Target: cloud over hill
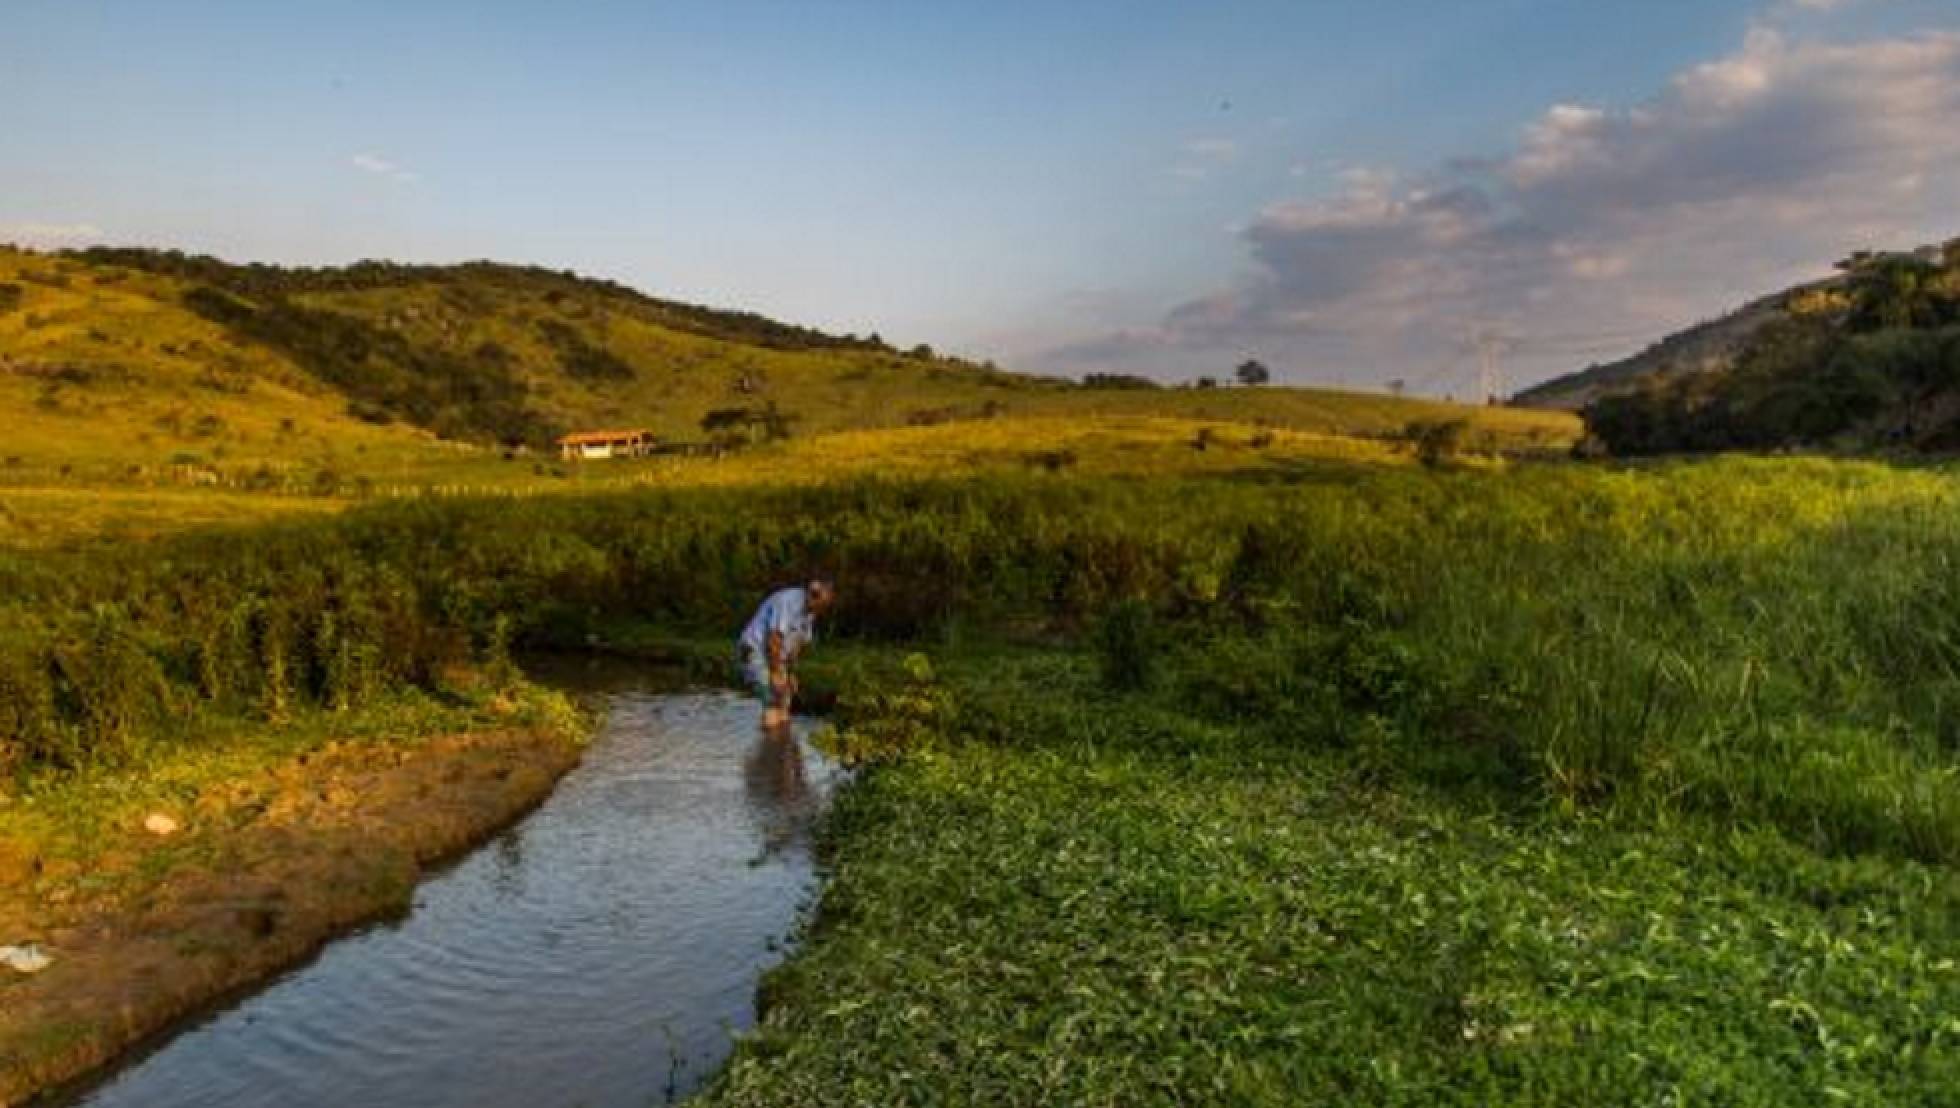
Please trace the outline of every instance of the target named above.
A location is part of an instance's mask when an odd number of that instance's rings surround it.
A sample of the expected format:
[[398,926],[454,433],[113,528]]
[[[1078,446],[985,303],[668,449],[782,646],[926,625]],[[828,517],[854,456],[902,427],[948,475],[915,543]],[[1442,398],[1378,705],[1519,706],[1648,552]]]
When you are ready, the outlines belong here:
[[1762,24],[1732,54],[1676,73],[1656,95],[1634,106],[1554,103],[1524,127],[1511,150],[1457,159],[1416,175],[1374,168],[1350,169],[1332,195],[1270,203],[1239,232],[1250,266],[1242,279],[1170,309],[1155,327],[1100,336],[1052,352],[1053,363],[1066,368],[1114,363],[1172,371],[1253,351],[1300,375],[1460,380],[1474,335],[1501,335],[1515,380],[1534,379],[1638,347],[1643,341],[1735,306],[1753,291],[1812,276],[1855,247],[1911,245],[1953,234],[1960,164],[1960,33],[1946,32],[1845,43],[1800,40]]

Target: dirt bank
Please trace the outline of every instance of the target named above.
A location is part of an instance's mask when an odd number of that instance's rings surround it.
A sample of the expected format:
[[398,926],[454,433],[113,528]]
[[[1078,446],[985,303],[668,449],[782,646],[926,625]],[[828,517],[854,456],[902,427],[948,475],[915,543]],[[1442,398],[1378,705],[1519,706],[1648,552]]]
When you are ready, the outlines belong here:
[[161,835],[145,829],[140,818],[89,845],[84,859],[37,857],[20,844],[0,840],[0,943],[35,940],[55,961],[34,977],[0,968],[0,1108],[100,1066],[128,1047],[211,1001],[304,959],[329,939],[360,923],[405,909],[421,869],[470,847],[536,805],[579,756],[572,739],[519,729],[453,735],[404,746],[370,742],[330,744],[257,773],[207,787],[164,814],[181,829]]

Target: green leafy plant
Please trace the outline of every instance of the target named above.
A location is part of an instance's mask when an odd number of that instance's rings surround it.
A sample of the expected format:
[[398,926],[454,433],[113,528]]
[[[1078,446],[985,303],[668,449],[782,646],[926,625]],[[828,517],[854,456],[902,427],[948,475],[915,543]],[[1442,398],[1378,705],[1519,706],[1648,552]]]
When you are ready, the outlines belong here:
[[859,672],[842,692],[838,702],[839,723],[824,729],[817,740],[820,748],[843,765],[853,767],[893,762],[930,748],[942,742],[954,720],[952,699],[937,679],[930,661],[925,654],[911,653],[895,668],[882,668],[872,673]]

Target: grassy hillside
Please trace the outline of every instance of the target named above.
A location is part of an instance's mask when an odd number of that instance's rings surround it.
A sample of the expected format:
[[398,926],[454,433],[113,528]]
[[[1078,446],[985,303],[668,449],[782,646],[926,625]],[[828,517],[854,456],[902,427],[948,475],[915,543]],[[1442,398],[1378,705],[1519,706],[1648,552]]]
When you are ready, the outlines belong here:
[[916,411],[979,409],[1000,392],[1039,392],[1059,386],[921,352],[901,354],[875,339],[830,336],[754,316],[656,300],[618,285],[545,270],[483,263],[438,267],[371,264],[316,270],[234,265],[166,252],[97,249],[74,257],[91,265],[136,269],[171,281],[183,307],[284,358],[347,395],[355,410],[371,418],[394,417],[460,440],[546,444],[563,429],[627,424],[646,427],[670,438],[701,438],[700,421],[710,410],[774,406],[802,433],[900,422]]
[[262,463],[328,465],[360,455],[374,460],[420,456],[436,449],[433,436],[405,425],[380,426],[349,417],[346,397],[288,360],[182,308],[177,281],[71,260],[0,249],[0,411],[6,414],[7,433],[0,451],[0,476],[10,483],[50,476],[102,479],[142,478],[175,468],[245,468]]
[[1562,376],[1518,393],[1514,401],[1529,406],[1578,411],[1605,397],[1622,394],[1650,383],[1726,370],[1760,329],[1787,317],[1783,306],[1796,293],[1832,287],[1835,280],[1760,298],[1726,315],[1668,336],[1632,357]]
[[1616,454],[1777,448],[1885,449],[1949,452],[1960,448],[1960,240],[1906,254],[1859,254],[1843,262],[1839,278],[1787,290],[1724,320],[1679,335],[1628,362],[1554,381],[1524,396],[1529,402],[1583,406],[1589,427]]
[[509,464],[500,442],[545,446],[560,429],[641,425],[674,442],[705,441],[704,416],[723,413],[716,439],[746,447],[775,433],[797,443],[832,432],[993,422],[1003,438],[1013,420],[1164,418],[1374,438],[1402,436],[1411,425],[1461,425],[1455,437],[1516,452],[1556,452],[1576,435],[1578,423],[1565,414],[1473,408],[1373,395],[1302,389],[1105,389],[1018,375],[921,351],[898,353],[873,338],[835,337],[753,316],[656,300],[620,286],[543,270],[487,264],[419,268],[378,263],[319,270],[235,265],[168,252],[103,249],[54,257],[0,248],[0,406],[11,426],[0,485],[215,485],[244,492],[343,494],[374,485],[547,484],[573,476],[549,462]]

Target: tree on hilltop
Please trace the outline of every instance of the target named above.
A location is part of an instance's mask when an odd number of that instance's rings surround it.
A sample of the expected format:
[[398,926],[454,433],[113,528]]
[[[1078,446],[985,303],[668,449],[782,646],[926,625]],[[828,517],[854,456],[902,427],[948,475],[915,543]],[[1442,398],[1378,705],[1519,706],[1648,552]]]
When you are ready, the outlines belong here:
[[1236,368],[1235,375],[1241,384],[1247,386],[1254,386],[1266,384],[1271,380],[1271,373],[1268,367],[1256,359],[1248,359]]

